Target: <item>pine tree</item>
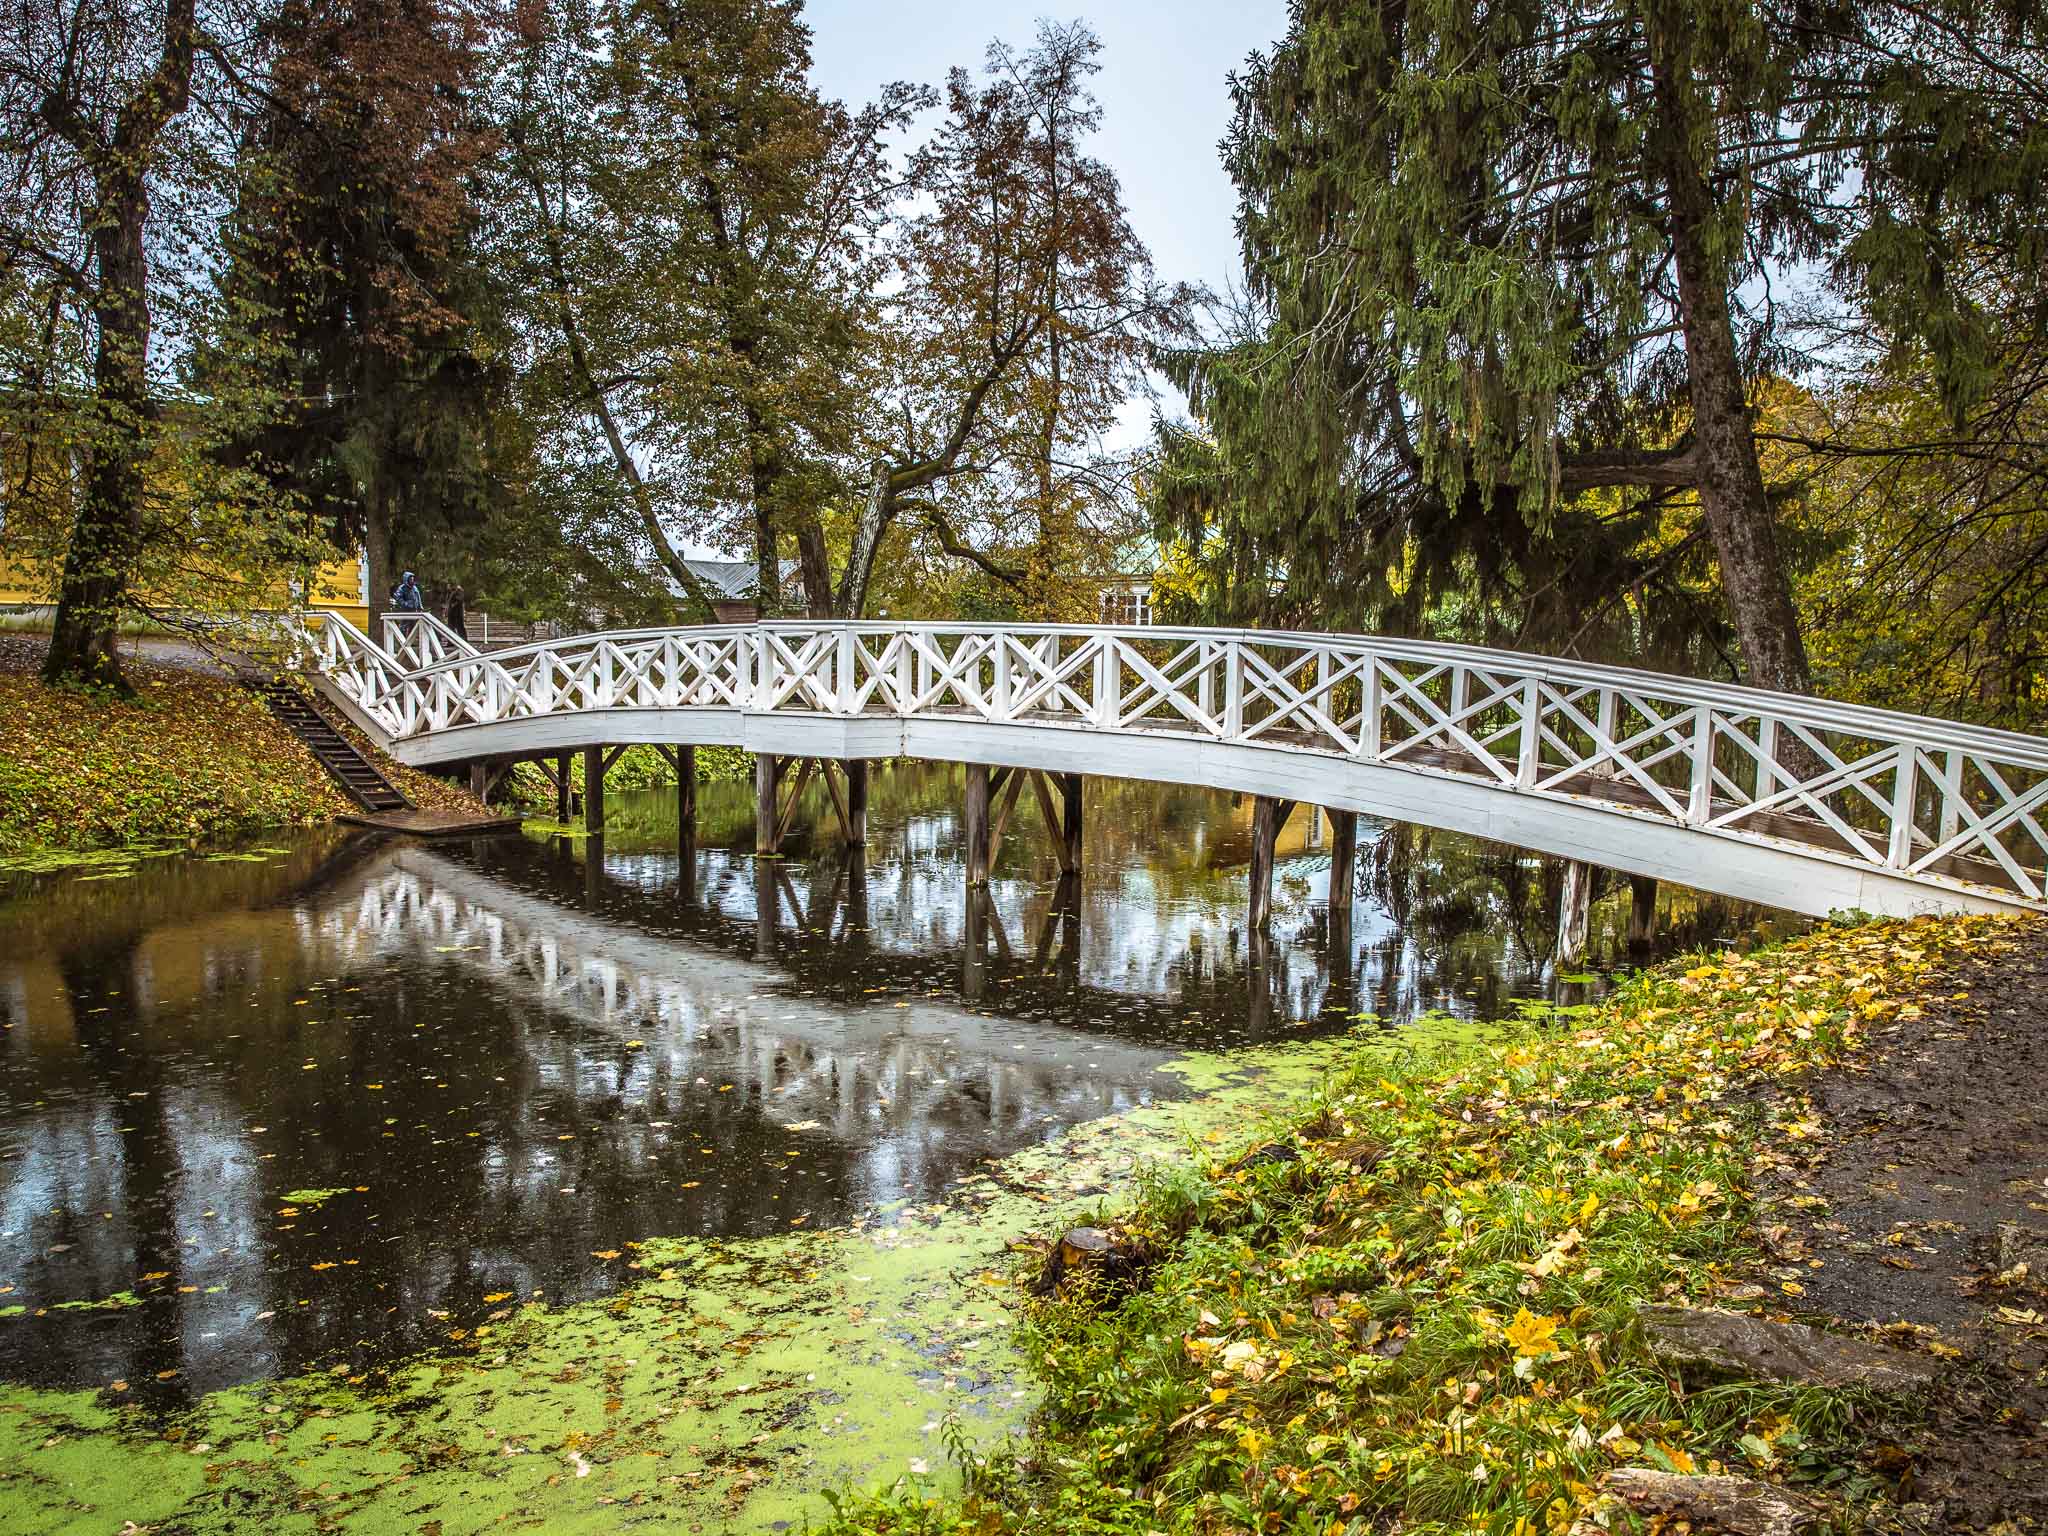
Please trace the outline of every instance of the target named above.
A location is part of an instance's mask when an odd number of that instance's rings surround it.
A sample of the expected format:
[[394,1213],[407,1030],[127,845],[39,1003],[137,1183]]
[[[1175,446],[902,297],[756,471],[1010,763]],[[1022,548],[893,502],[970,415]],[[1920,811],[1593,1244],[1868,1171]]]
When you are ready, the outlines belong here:
[[1328,549],[1364,544],[1389,585],[1442,584],[1449,573],[1408,570],[1412,558],[1460,561],[1492,549],[1532,555],[1578,526],[1637,565],[1665,559],[1670,544],[1634,547],[1585,511],[1589,491],[1654,509],[1696,499],[1749,680],[1802,691],[1809,677],[1775,510],[1759,467],[1749,404],[1757,379],[1797,367],[1773,288],[1795,264],[1820,266],[1838,294],[1929,349],[1958,402],[1981,370],[1984,341],[1968,302],[1940,278],[1966,234],[1934,212],[1959,197],[1983,223],[2040,219],[2041,128],[2017,110],[2000,72],[2039,67],[2040,5],[1806,3],[1802,0],[1615,0],[1611,3],[1303,0],[1286,38],[1235,80],[1238,114],[1225,154],[1242,196],[1241,231],[1259,333],[1251,346],[1175,361],[1215,437],[1225,482],[1204,498],[1196,475],[1176,481],[1182,509],[1204,499],[1283,581],[1313,588]]

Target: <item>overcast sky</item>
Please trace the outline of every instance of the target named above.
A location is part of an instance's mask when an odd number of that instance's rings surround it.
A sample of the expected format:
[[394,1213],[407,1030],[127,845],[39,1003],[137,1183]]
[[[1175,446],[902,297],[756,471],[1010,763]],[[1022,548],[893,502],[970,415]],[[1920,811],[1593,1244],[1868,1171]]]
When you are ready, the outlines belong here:
[[1231,111],[1225,77],[1252,51],[1269,46],[1286,27],[1283,0],[1092,0],[1086,5],[1013,4],[1006,0],[966,5],[942,0],[810,0],[805,14],[815,34],[813,78],[821,91],[857,107],[893,79],[940,85],[953,64],[979,70],[987,44],[998,37],[1021,48],[1031,45],[1039,18],[1088,21],[1105,43],[1093,89],[1104,108],[1104,126],[1092,150],[1118,173],[1134,227],[1150,249],[1161,279],[1200,281],[1219,290],[1238,270],[1233,223],[1236,196],[1216,153]]

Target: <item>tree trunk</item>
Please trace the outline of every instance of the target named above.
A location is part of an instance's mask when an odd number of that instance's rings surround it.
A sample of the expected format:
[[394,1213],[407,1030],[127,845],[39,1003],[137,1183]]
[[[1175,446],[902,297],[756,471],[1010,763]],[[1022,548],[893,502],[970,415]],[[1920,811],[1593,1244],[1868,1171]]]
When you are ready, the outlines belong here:
[[886,460],[877,459],[872,466],[869,493],[854,533],[836,604],[837,617],[854,620],[863,616],[873,568],[882,538],[894,513],[894,495],[891,485],[891,472]]
[[801,581],[805,592],[808,616],[815,619],[828,619],[834,616],[834,606],[829,557],[822,528],[814,518],[806,517],[796,531]]
[[543,240],[556,318],[577,388],[602,431],[616,469],[625,484],[655,556],[688,603],[694,604],[705,621],[715,621],[716,613],[710,594],[674,547],[624,435],[593,370],[581,326],[577,320],[562,237],[543,185],[533,166],[521,162],[520,172],[534,201],[534,211],[543,228]]
[[92,234],[96,276],[95,431],[87,456],[85,493],[73,522],[43,675],[50,683],[96,682],[127,690],[114,648],[116,623],[140,544],[148,426],[154,412],[147,393],[150,320],[145,232],[150,209],[146,178],[159,135],[189,103],[195,27],[195,0],[171,0],[165,13],[163,50],[156,67],[121,107],[109,145],[85,124],[76,99],[55,90],[47,92],[40,108],[42,118],[92,165],[99,202]]
[[140,538],[147,423],[152,415],[146,376],[150,323],[143,235],[148,200],[138,175],[111,208],[94,237],[98,282],[95,309],[98,335],[95,359],[96,429],[87,454],[84,496],[74,519],[61,577],[50,649],[44,662],[44,677],[52,683],[97,683],[127,690],[114,647],[117,620]]
[[365,553],[368,571],[367,618],[370,637],[381,644],[380,621],[388,610],[391,590],[396,584],[396,574],[392,566],[389,508],[381,486],[381,476],[373,472],[373,483],[365,500],[363,525]]
[[1669,228],[1677,274],[1697,447],[1697,489],[1740,644],[1746,680],[1760,687],[1802,693],[1810,690],[1809,668],[1756,452],[1728,297],[1729,263],[1716,246],[1715,207],[1698,146],[1713,144],[1711,120],[1691,71],[1690,43],[1697,20],[1683,8],[1672,4],[1653,12],[1650,43],[1660,151],[1667,184]]
[[[774,488],[780,471],[772,444],[764,445],[761,417],[750,404],[744,412],[748,439],[750,482],[756,525],[756,559],[757,563],[756,608],[761,618],[780,617],[782,607],[779,542],[773,514]],[[751,357],[752,347],[736,348],[742,357]]]

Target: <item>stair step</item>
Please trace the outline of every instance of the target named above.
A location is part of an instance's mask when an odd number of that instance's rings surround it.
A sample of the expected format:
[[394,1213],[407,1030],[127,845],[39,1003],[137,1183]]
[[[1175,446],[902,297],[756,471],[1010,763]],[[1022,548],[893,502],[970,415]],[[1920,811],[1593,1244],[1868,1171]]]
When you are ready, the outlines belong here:
[[342,789],[363,808],[374,811],[409,810],[411,802],[316,709],[293,688],[265,680],[251,685],[276,717],[297,735]]

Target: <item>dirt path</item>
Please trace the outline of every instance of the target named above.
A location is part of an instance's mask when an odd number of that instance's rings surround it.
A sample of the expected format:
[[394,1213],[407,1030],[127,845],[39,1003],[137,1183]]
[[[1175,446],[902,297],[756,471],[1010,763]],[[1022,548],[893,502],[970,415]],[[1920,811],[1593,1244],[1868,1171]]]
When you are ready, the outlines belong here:
[[[1891,1480],[1910,1523],[1924,1530],[1965,1529],[2048,1532],[2048,1234],[2048,923],[2039,923],[2003,953],[1966,962],[1937,981],[1917,1013],[1875,1026],[1864,1060],[1819,1082],[1812,1094],[1820,1123],[1811,1158],[1775,1169],[1762,1190],[1771,1209],[1762,1226],[1773,1282],[1803,1285],[1796,1307],[1854,1323],[1913,1329],[1953,1358],[1946,1387],[1922,1422],[1877,1426],[1876,1466]],[[2008,1269],[2034,1241],[2029,1274]]]

